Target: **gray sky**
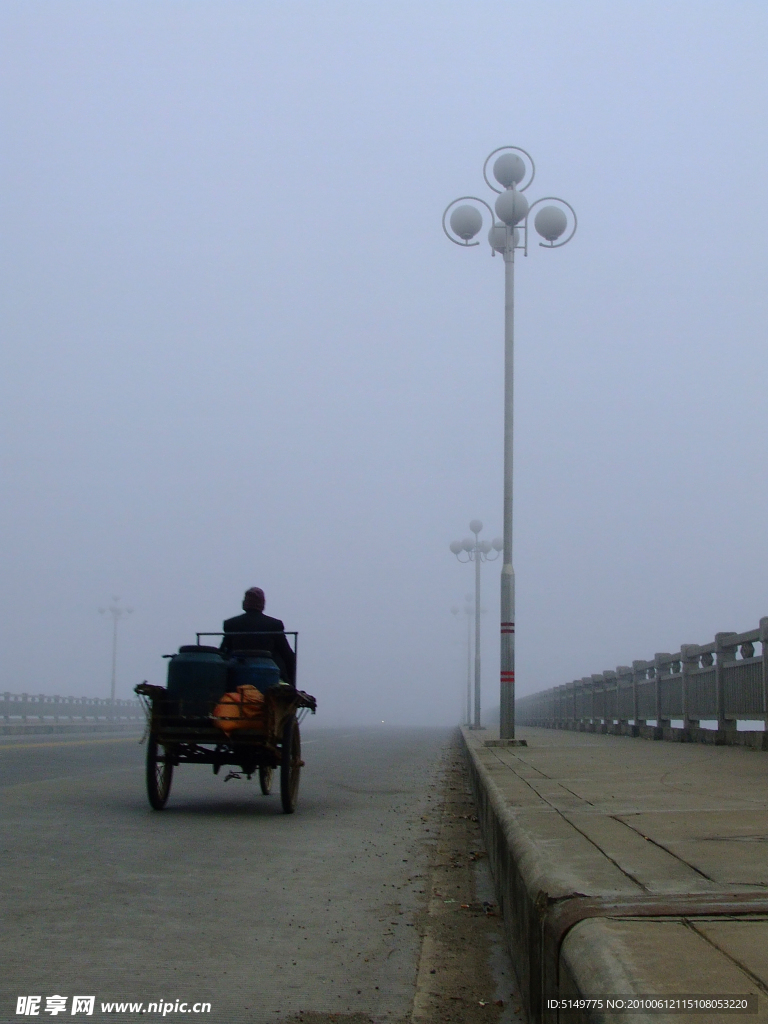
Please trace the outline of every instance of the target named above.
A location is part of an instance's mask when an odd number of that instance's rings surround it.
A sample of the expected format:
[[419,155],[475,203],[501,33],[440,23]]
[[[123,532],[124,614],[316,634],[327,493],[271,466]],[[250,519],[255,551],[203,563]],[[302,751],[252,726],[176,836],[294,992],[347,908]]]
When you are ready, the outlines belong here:
[[[268,610],[301,632],[299,683],[318,696],[323,722],[457,720],[465,635],[448,610],[472,588],[472,569],[457,565],[447,546],[479,516],[489,539],[501,531],[503,264],[484,247],[463,251],[447,242],[439,224],[444,205],[467,192],[490,197],[480,174],[486,154],[505,143],[523,146],[537,159],[531,196],[559,194],[578,209],[578,235],[560,252],[535,248],[517,268],[516,546],[519,693],[532,691],[732,629],[752,628],[768,610],[765,438],[768,425],[766,319],[766,5],[762,2],[370,3],[6,0],[0,4],[2,400],[1,604],[2,690],[88,695],[109,693],[110,625],[96,610],[116,594],[136,610],[122,626],[118,690],[125,697],[139,680],[163,681],[164,654],[236,612],[246,586],[264,586]],[[488,704],[497,703],[498,570],[485,571],[485,684]]]

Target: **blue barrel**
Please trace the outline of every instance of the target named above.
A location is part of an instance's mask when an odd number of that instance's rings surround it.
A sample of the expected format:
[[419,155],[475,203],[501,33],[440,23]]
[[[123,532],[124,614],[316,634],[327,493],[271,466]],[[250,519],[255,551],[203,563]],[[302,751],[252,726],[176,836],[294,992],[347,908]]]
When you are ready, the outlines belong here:
[[189,645],[181,647],[178,654],[171,656],[168,667],[167,691],[169,699],[176,704],[172,712],[183,717],[206,718],[220,698],[228,689],[228,664],[216,648]]
[[240,685],[252,685],[264,693],[268,689],[279,684],[280,680],[280,670],[268,652],[239,653],[235,652],[231,657],[229,672],[229,681],[230,689],[234,690]]

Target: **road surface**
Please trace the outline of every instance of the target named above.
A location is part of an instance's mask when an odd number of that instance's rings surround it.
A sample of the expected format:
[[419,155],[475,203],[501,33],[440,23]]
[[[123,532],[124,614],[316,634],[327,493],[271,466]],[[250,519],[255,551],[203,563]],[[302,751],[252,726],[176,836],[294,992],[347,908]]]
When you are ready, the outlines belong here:
[[[0,1020],[16,1020],[17,997],[40,996],[39,1018],[72,1019],[72,996],[95,996],[93,1019],[154,1019],[146,1014],[150,1002],[174,1006],[166,1015],[180,1019],[176,1006],[211,1003],[211,1010],[194,1017],[210,1022],[324,1020],[334,1012],[347,1021],[407,1019],[412,1007],[420,946],[418,919],[428,901],[428,867],[435,830],[428,825],[449,732],[437,729],[392,729],[304,730],[304,761],[297,814],[283,815],[278,794],[263,798],[256,782],[224,781],[207,766],[183,765],[176,770],[169,805],[160,813],[150,810],[144,793],[143,748],[135,736],[9,738],[0,743],[0,796],[3,825],[3,918]],[[102,1003],[143,1003],[143,1013],[103,1014]],[[66,1014],[45,1014],[48,997],[66,997]]]

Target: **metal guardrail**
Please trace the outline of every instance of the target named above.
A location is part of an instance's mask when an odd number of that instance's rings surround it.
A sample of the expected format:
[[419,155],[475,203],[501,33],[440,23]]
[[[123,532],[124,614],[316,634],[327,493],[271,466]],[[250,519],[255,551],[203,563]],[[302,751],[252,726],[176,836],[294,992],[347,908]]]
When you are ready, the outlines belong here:
[[593,726],[646,726],[653,722],[658,729],[670,728],[673,721],[679,721],[683,730],[696,730],[704,720],[716,723],[717,731],[736,732],[738,720],[762,720],[768,724],[768,617],[763,617],[758,628],[741,633],[718,632],[713,642],[704,645],[684,644],[676,654],[657,653],[651,661],[635,660],[631,666],[621,666],[518,699],[516,706],[517,721],[523,725],[565,728]]
[[144,721],[144,713],[138,700],[118,700],[22,694],[7,693],[0,694],[0,725],[52,724],[67,723],[77,724],[106,723],[139,723]]

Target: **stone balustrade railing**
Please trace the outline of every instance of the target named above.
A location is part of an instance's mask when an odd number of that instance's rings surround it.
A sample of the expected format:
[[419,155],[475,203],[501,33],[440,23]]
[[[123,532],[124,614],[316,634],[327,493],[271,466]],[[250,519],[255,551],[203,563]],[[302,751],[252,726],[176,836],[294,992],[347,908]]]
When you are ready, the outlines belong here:
[[[622,666],[517,699],[516,718],[520,725],[585,729],[638,735],[653,727],[658,739],[713,738],[718,742],[735,742],[739,721],[768,720],[768,618],[761,618],[758,628],[743,633],[723,632],[716,634],[714,641],[705,645],[686,644],[676,653],[658,653],[649,661],[635,660],[631,666]],[[704,731],[718,735],[711,738],[696,734]],[[711,723],[706,730],[701,723]]]
[[138,700],[113,700],[94,698],[23,694],[12,694],[7,692],[0,694],[0,726],[19,726],[48,725],[55,726],[60,724],[83,725],[99,724],[106,725],[141,724],[144,720],[144,713]]

